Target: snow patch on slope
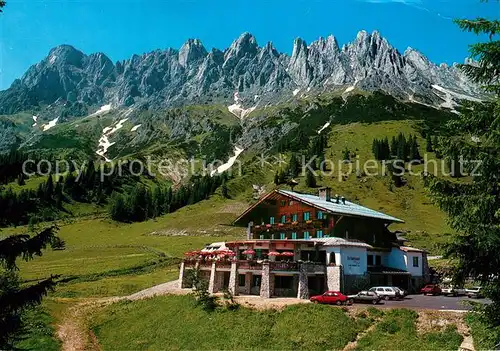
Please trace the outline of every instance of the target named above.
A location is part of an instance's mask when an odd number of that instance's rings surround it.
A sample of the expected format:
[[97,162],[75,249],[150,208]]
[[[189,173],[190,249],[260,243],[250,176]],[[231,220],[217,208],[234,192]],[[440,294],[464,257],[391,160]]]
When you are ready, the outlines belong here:
[[142,126],[142,124],[141,124],[134,126],[131,130],[131,132],[134,132]]
[[329,125],[330,127],[330,122],[327,122],[319,131],[318,129],[318,134],[322,134],[320,133],[327,128]]
[[245,150],[236,146],[235,147],[234,152],[234,156],[233,156],[224,164],[220,166],[216,169],[211,171],[211,176],[213,176],[218,173],[222,173],[226,171],[232,167],[238,157],[238,156]]
[[89,116],[96,116],[100,114],[104,114],[110,112],[112,107],[111,103],[100,107],[99,110],[98,110]]
[[56,118],[48,122],[50,123],[47,124],[43,124],[42,126],[42,130],[45,131],[46,131],[54,127],[57,123],[59,119],[59,117]]
[[129,120],[126,118],[114,123],[110,126],[103,129],[101,138],[99,140],[98,148],[95,153],[104,158],[107,162],[111,162],[111,160],[107,158],[106,153],[109,148],[116,143],[114,142],[110,142],[109,138],[117,131],[121,129],[126,121]]
[[301,89],[299,88],[298,88],[293,91],[293,95],[295,96],[299,93]]
[[354,90],[355,86],[349,86],[349,87],[345,89],[344,93],[346,93],[350,92]]
[[432,88],[445,95],[443,96],[436,94],[445,101],[439,106],[450,109],[454,113],[458,113],[455,108],[458,104],[455,99],[463,100],[467,100],[477,102],[481,102],[482,100],[471,96],[455,92],[434,84]]
[[237,117],[241,119],[242,119],[248,115],[255,110],[257,106],[252,107],[247,109],[244,109],[240,101],[239,93],[235,91],[234,96],[234,104],[229,106],[228,107],[229,112],[230,112]]
[[49,61],[51,63],[49,64],[54,64],[57,59],[57,56],[56,55],[52,55]]
[[37,122],[38,116],[33,115],[32,118],[34,122],[32,126],[33,127],[37,126]]

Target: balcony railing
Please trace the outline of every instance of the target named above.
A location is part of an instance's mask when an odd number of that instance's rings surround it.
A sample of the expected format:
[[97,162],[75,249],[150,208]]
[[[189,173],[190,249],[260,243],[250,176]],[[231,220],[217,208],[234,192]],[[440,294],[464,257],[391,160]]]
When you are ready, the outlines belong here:
[[230,269],[231,267],[231,262],[225,261],[219,261],[217,262],[216,263],[216,268]]
[[299,269],[298,263],[296,262],[270,262],[270,270],[279,271],[298,271]]
[[250,270],[262,270],[262,264],[254,261],[250,261],[242,260],[243,261],[238,261],[238,267],[239,269]]

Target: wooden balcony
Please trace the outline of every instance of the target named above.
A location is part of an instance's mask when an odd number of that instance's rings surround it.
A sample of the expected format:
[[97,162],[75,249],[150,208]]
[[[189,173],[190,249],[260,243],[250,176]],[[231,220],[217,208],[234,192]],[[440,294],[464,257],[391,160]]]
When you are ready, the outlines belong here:
[[273,271],[298,271],[299,269],[299,264],[296,262],[283,262],[277,261],[279,262],[270,262],[270,270]]
[[258,225],[254,225],[250,230],[255,234],[266,232],[273,232],[277,233],[285,231],[303,230],[312,229],[328,229],[328,222],[325,220],[321,220],[315,219],[302,222],[291,222],[270,224]]
[[245,270],[258,271],[262,270],[262,263],[258,263],[254,261],[242,260],[240,261],[238,261],[238,269]]

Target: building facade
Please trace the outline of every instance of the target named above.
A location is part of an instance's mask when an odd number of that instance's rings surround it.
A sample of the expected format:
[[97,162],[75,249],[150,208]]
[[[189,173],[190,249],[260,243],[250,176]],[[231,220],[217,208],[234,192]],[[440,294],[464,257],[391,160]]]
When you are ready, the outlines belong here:
[[180,283],[183,288],[190,287],[188,276],[191,270],[197,270],[208,282],[211,294],[228,288],[233,294],[251,294],[263,297],[284,296],[307,298],[312,294],[319,294],[326,290],[333,290],[348,293],[356,292],[374,285],[384,285],[395,286],[412,291],[416,290],[426,282],[428,273],[426,253],[422,250],[404,246],[388,228],[391,223],[403,221],[396,218],[353,203],[337,196],[332,198],[330,188],[321,188],[317,196],[282,190],[275,190],[265,196],[236,219],[235,224],[247,226],[247,236],[245,240],[212,244],[200,251],[189,253],[181,266]]

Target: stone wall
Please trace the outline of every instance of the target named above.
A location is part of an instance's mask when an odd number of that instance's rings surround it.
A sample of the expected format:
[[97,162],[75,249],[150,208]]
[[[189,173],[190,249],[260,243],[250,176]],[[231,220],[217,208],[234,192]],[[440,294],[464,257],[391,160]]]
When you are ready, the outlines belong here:
[[251,292],[252,277],[252,273],[251,272],[247,272],[246,274],[245,272],[245,285],[243,291],[243,293],[249,295]]
[[327,289],[331,291],[342,291],[342,267],[340,266],[327,266],[326,270],[327,274],[326,275],[326,279]]
[[270,273],[270,267],[269,262],[263,262],[262,269],[262,277],[260,291],[260,296],[263,298],[269,298],[273,295],[274,289],[274,275]]
[[297,298],[302,299],[309,299],[309,295],[308,276],[308,272],[310,268],[307,263],[303,263],[299,265],[298,287]]
[[238,295],[239,293],[239,280],[237,266],[237,262],[232,262],[231,266],[228,291],[229,290],[233,295]]

